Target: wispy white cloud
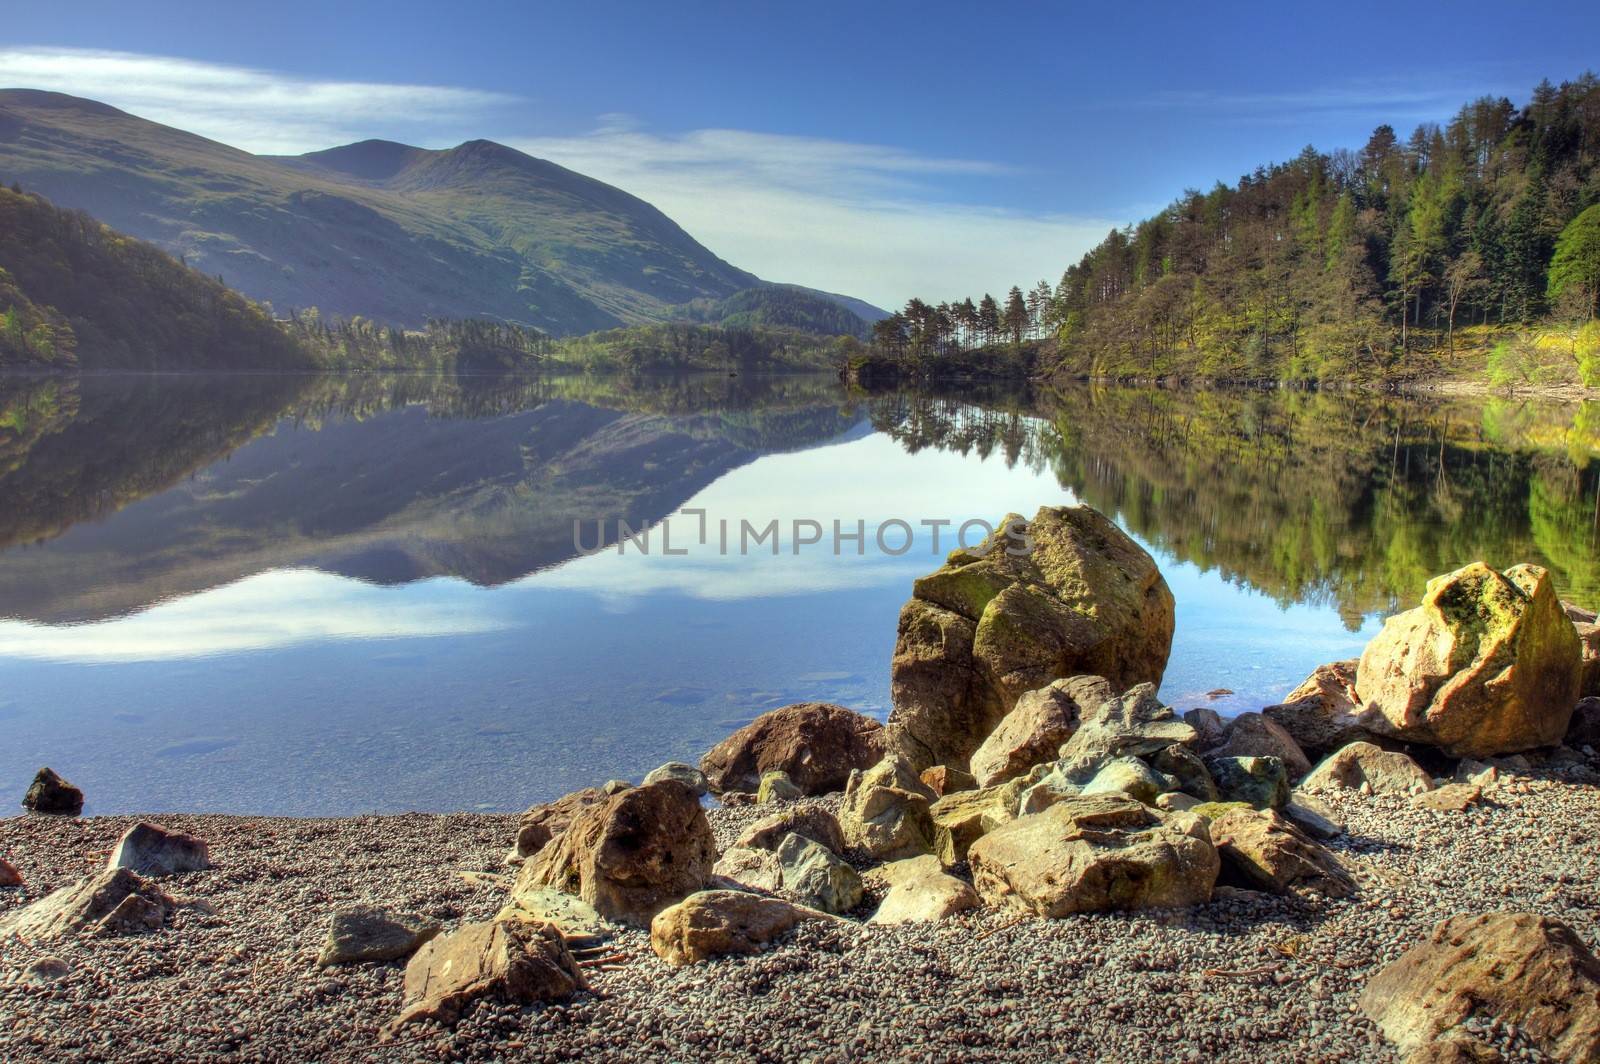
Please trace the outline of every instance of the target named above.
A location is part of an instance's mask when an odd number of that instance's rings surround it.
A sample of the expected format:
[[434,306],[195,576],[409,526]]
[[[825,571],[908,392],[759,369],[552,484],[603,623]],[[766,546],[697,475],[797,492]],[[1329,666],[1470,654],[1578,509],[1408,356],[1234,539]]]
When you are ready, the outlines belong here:
[[1010,169],[990,161],[932,157],[892,147],[731,130],[701,130],[678,135],[652,133],[618,123],[613,120],[581,136],[513,138],[512,146],[627,189],[651,201],[723,257],[766,278],[843,291],[894,306],[913,294],[936,300],[962,297],[1059,276],[1062,269],[1119,224],[1109,219],[1032,213],[958,201],[948,194],[948,179],[1004,180]]
[[457,87],[309,79],[276,72],[177,58],[112,51],[38,47],[0,48],[0,85],[58,91],[99,100],[148,118],[259,153],[303,152],[373,135],[373,129],[427,136],[452,125],[470,125],[499,109],[517,103],[516,97]]
[[1202,89],[1159,92],[1135,98],[1132,105],[1153,108],[1192,110],[1236,122],[1276,124],[1353,120],[1357,119],[1378,122],[1444,121],[1466,100],[1486,94],[1511,95],[1513,91],[1479,79],[1446,78],[1431,73],[1423,76],[1369,79],[1283,91],[1237,91]]
[[648,131],[627,113],[597,115],[592,132],[563,136],[528,136],[528,101],[502,94],[455,87],[310,79],[272,71],[135,53],[39,47],[0,48],[0,84],[55,90],[98,100],[257,153],[296,153],[378,136],[439,147],[486,135],[618,186],[655,204],[719,255],[766,278],[846,292],[890,306],[914,294],[933,299],[957,298],[1058,276],[1062,268],[1105,235],[1113,220],[1025,212],[992,205],[1013,173],[997,161],[939,157],[891,146],[740,130],[708,129],[669,134]]

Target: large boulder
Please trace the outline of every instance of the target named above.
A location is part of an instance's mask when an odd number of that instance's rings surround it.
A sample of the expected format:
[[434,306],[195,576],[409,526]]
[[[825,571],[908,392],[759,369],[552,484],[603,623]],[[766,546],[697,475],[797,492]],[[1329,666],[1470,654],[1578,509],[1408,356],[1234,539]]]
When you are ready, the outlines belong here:
[[846,846],[837,818],[826,809],[818,805],[797,805],[761,819],[746,829],[735,841],[735,847],[775,850],[789,834],[795,834],[811,839],[837,853],[843,852]]
[[1345,746],[1316,766],[1300,784],[1300,788],[1308,792],[1343,790],[1361,790],[1364,784],[1370,793],[1396,795],[1409,795],[1433,789],[1434,783],[1429,774],[1404,753],[1384,750],[1370,743],[1358,742]]
[[878,860],[891,860],[934,852],[934,829],[929,809],[938,799],[903,756],[891,753],[870,769],[851,773],[838,814],[838,821],[847,846]]
[[13,910],[0,919],[0,939],[12,936],[34,943],[50,942],[71,936],[110,936],[159,929],[179,903],[143,877],[125,868],[109,868],[58,890],[21,909]]
[[1219,872],[1219,858],[1203,819],[1186,814],[1164,814],[1126,797],[1106,795],[1064,799],[1040,814],[1022,817],[991,832],[974,843],[968,853],[975,889],[987,903],[1055,918],[1077,912],[1187,906],[1209,901]]
[[1366,648],[1358,666],[1356,686],[1364,701],[1362,725],[1391,738],[1437,746],[1453,757],[1484,757],[1559,744],[1564,736],[1582,684],[1582,651],[1576,630],[1562,610],[1546,570],[1525,564],[1498,573],[1479,562],[1429,581],[1421,606],[1390,618]]
[[1208,752],[1207,757],[1274,757],[1281,761],[1290,780],[1298,780],[1311,770],[1312,764],[1298,742],[1286,729],[1263,713],[1245,712],[1234,718],[1228,729],[1225,741],[1219,746]]
[[1043,507],[1028,523],[1011,515],[980,548],[953,551],[944,567],[914,582],[912,599],[902,608],[891,675],[890,743],[920,769],[939,763],[962,767],[1025,694],[1066,676],[1088,674],[1104,676],[1119,690],[1141,683],[1159,683],[1169,654],[1174,625],[1173,599],[1152,558],[1108,518],[1089,507]]
[[979,787],[1001,783],[1027,772],[1032,766],[1054,758],[1059,749],[1077,729],[1081,710],[1073,695],[1080,685],[1069,679],[1062,679],[1040,689],[1023,693],[1011,710],[970,757],[971,773]]
[[22,800],[23,807],[28,811],[43,814],[77,816],[81,814],[84,798],[82,791],[47,766],[39,770]]
[[1202,759],[1187,747],[1180,744],[1174,744],[1150,757],[1151,767],[1167,776],[1180,792],[1202,802],[1218,801],[1220,795],[1215,783]]
[[835,919],[826,914],[779,899],[736,891],[711,890],[695,893],[658,914],[650,925],[651,948],[668,964],[681,966],[721,956],[756,953],[803,921]]
[[1386,967],[1367,986],[1360,999],[1361,1009],[1412,1059],[1499,1060],[1500,1055],[1470,1032],[1468,1020],[1510,1025],[1545,1058],[1576,1064],[1600,1061],[1600,962],[1568,924],[1529,912],[1454,916],[1437,924],[1427,939]]
[[1221,858],[1223,869],[1253,888],[1284,894],[1307,889],[1334,899],[1346,897],[1355,892],[1354,880],[1332,853],[1275,810],[1232,809],[1210,820],[1210,836]]
[[1098,794],[1121,794],[1135,799],[1147,805],[1153,805],[1157,797],[1164,790],[1164,780],[1141,759],[1134,757],[1115,758],[1103,765],[1079,793],[1086,796]]
[[842,789],[853,770],[869,768],[881,759],[884,751],[883,726],[876,721],[839,705],[817,702],[796,703],[764,714],[712,748],[701,760],[700,766],[713,792],[756,792],[765,773],[781,770],[804,795],[816,795]]
[[638,927],[648,927],[656,912],[704,886],[716,861],[716,845],[703,809],[691,788],[670,779],[620,792],[586,809],[556,841],[527,861],[518,875],[517,890],[546,887],[581,897],[607,919]]
[[589,986],[559,932],[554,927],[518,921],[487,921],[465,924],[452,933],[431,938],[414,954],[405,971],[403,1010],[390,1027],[391,1032],[410,1023],[426,1020],[453,1027],[468,1004],[486,998],[512,1004],[563,1001]]
[[718,889],[742,889],[760,893],[776,893],[783,888],[783,867],[774,849],[735,846],[723,851],[713,869],[713,874],[709,885]]
[[114,849],[109,862],[110,868],[127,868],[144,876],[165,876],[209,869],[211,865],[208,844],[197,837],[146,823],[139,823],[125,832]]
[[408,956],[440,931],[439,924],[417,914],[393,912],[374,906],[363,905],[335,912],[317,961],[322,966],[366,962],[388,962]]
[[1358,721],[1363,707],[1355,686],[1358,664],[1356,658],[1318,666],[1309,677],[1285,696],[1282,703],[1264,707],[1260,713],[1279,726],[1294,739],[1308,758],[1319,758],[1351,742],[1370,740],[1375,736]]
[[591,807],[604,802],[610,796],[600,788],[586,788],[567,794],[552,802],[532,807],[521,817],[514,849],[517,857],[526,858],[537,853],[555,838],[561,835],[576,817]]
[[802,904],[831,913],[839,914],[853,909],[861,903],[863,892],[861,877],[854,868],[825,846],[797,834],[790,834],[775,852],[782,871],[782,889]]

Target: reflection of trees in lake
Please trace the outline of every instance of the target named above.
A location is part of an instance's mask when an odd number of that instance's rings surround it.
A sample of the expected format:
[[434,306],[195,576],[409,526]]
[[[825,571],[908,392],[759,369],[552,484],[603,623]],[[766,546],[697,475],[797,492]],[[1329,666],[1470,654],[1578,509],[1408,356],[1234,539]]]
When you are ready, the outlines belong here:
[[1362,394],[1287,392],[1253,393],[1080,388],[974,410],[952,400],[891,396],[873,402],[874,422],[913,450],[934,446],[1052,467],[1062,484],[1166,552],[1288,602],[1333,603],[1353,627],[1366,614],[1393,610],[1417,598],[1427,578],[1479,557],[1501,566],[1532,559],[1551,566],[1566,593],[1592,602],[1600,597],[1600,568],[1596,548],[1600,442],[1594,405],[1425,402]]

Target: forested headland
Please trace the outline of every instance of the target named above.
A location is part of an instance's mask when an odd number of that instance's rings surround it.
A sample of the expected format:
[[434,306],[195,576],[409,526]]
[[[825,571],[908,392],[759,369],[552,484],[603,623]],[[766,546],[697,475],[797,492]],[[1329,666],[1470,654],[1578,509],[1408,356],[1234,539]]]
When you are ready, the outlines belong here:
[[1037,372],[1066,376],[1299,381],[1367,381],[1467,377],[1504,385],[1600,382],[1600,79],[1589,73],[1558,87],[1544,81],[1520,109],[1505,98],[1484,97],[1467,104],[1446,124],[1425,123],[1403,138],[1389,125],[1379,126],[1362,148],[1323,152],[1309,146],[1290,162],[1259,167],[1234,184],[1185,192],[1160,215],[1113,232],[1052,284],[935,305],[917,299],[873,328],[873,347],[884,358],[928,361],[980,352],[1027,351],[1037,357]]

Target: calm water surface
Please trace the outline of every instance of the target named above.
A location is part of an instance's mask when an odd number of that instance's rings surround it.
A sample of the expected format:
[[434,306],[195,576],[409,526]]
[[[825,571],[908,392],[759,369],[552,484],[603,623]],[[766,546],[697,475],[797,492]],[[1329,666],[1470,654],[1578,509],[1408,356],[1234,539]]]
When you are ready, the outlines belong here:
[[[1207,703],[1235,711],[1271,702],[1322,662],[1356,654],[1386,613],[1413,603],[1427,577],[1473,559],[1549,564],[1568,598],[1600,601],[1600,411],[1579,404],[1405,402],[1385,397],[1088,390],[1027,394],[850,396],[828,379],[696,377],[682,380],[166,377],[0,382],[0,795],[18,795],[46,762],[86,788],[91,812],[186,810],[326,814],[374,810],[520,809],[579,786],[639,775],[668,758],[692,760],[734,727],[789,701],[824,698],[884,717],[896,615],[914,577],[937,566],[927,529],[898,557],[877,549],[873,531],[889,520],[962,522],[1081,500],[1112,514],[1157,557],[1178,602],[1177,636],[1162,693],[1178,707]],[[677,556],[612,549],[586,556],[574,548],[574,519],[591,546],[597,519],[669,523]],[[781,526],[781,552],[736,550],[739,521]],[[867,529],[866,552],[830,550],[833,521]],[[792,553],[793,520],[818,521],[824,541]],[[726,518],[736,531],[729,554],[718,550],[715,526]],[[713,532],[702,547],[690,510],[704,510]]]

